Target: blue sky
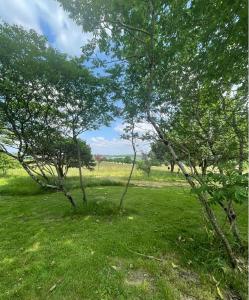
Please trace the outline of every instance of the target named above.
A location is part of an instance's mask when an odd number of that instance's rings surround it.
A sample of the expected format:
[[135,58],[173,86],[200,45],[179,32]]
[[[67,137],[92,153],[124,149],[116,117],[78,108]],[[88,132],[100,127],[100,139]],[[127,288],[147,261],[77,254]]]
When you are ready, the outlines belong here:
[[[83,33],[81,28],[77,25],[69,18],[67,13],[60,7],[57,1],[53,0],[0,0],[0,19],[8,23],[20,25],[27,29],[33,29],[46,36],[51,46],[56,48],[61,51],[73,56],[78,56],[81,52],[81,48],[91,37],[91,35],[87,33]],[[122,120],[119,119],[113,122],[110,127],[103,127],[98,130],[84,133],[81,137],[86,140],[91,147],[94,154],[103,154],[107,155],[120,154],[132,154],[132,149],[129,141],[120,139],[120,135],[124,126],[122,124]],[[148,143],[138,141],[138,148],[142,151],[148,151]],[[138,124],[137,131],[142,133],[145,130],[149,129],[148,124]]]

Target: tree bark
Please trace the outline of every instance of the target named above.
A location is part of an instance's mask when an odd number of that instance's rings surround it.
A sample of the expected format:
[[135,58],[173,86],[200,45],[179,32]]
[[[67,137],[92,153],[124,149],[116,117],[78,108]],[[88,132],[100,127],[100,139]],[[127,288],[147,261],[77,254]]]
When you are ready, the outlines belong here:
[[[149,68],[149,73],[147,87],[147,101],[146,106],[147,118],[154,128],[158,135],[161,140],[167,148],[171,154],[176,163],[184,175],[186,179],[191,187],[195,187],[195,183],[191,177],[188,173],[183,164],[178,158],[173,148],[169,142],[165,137],[164,134],[154,120],[150,115],[150,103],[152,102],[153,92],[153,83],[154,79],[153,77],[155,64],[154,59],[155,58],[154,45],[155,20],[156,18],[153,0],[150,0],[149,3],[150,7],[151,23],[151,29],[149,33],[150,39],[150,47],[148,50]],[[204,208],[210,222],[217,236],[222,242],[232,266],[235,268],[237,264],[235,257],[229,242],[224,234],[217,221],[213,211],[210,206],[208,202],[205,194],[199,194],[199,200]]]
[[[239,230],[238,229],[236,220],[237,218],[236,214],[233,208],[231,203],[230,203],[227,208],[222,201],[218,201],[218,203],[225,213],[230,225],[231,229],[233,235],[235,240],[239,246],[240,250],[244,251],[245,247],[244,243],[240,236]],[[201,184],[203,184],[203,182],[199,175],[197,170],[195,168],[195,172],[197,176],[197,177],[194,178]],[[209,192],[210,196],[213,196],[212,193]]]
[[[207,200],[205,195],[199,195],[198,197],[200,202],[204,208],[209,221],[211,224],[217,236],[223,244],[224,247],[226,251],[230,262],[232,267],[234,268],[237,266],[237,262],[231,246],[229,242],[218,223],[215,215]],[[161,140],[165,145],[171,154],[191,187],[195,187],[195,184],[191,177],[186,170],[183,164],[178,158],[173,148],[170,144],[165,138],[164,135],[153,119],[151,118],[149,112],[148,114],[148,119],[151,123],[156,131],[158,135]]]
[[20,162],[22,166],[32,179],[43,188],[57,189],[58,191],[58,187],[54,185],[52,185],[45,183],[33,174],[31,170],[29,168],[24,162]]
[[172,160],[170,162],[170,171],[173,173],[174,172],[175,162],[176,161]]
[[137,153],[136,152],[136,148],[134,140],[134,125],[133,123],[132,132],[132,140],[131,138],[132,142],[132,146],[134,154],[133,157],[132,165],[128,179],[124,190],[122,195],[121,196],[120,201],[119,210],[122,210],[123,208],[123,206],[124,198],[128,190],[128,189],[130,182],[134,169],[136,161],[136,157]]
[[43,188],[47,188],[61,191],[66,197],[74,208],[76,207],[76,204],[72,197],[65,189],[63,185],[60,180],[59,186],[52,185],[45,183],[33,174],[31,170],[29,168],[24,162],[20,162],[22,166],[32,179]]
[[62,175],[61,177],[61,169],[58,167],[56,167],[57,175],[58,175],[59,185],[59,189],[65,196],[69,201],[73,207],[74,208],[76,208],[76,204],[71,195],[69,192],[67,192],[64,186],[64,179]]
[[244,250],[245,248],[244,242],[243,242],[238,229],[237,224],[237,217],[235,212],[231,204],[226,207],[221,203],[224,210],[227,216],[227,218],[229,222],[232,234],[233,234],[235,240],[239,246],[240,250]]
[[203,159],[201,163],[201,168],[202,176],[205,176],[207,171],[207,160],[205,159]]
[[80,187],[82,192],[83,198],[83,204],[87,205],[87,198],[84,184],[83,179],[82,169],[81,164],[82,166],[81,161],[80,146],[78,142],[78,140],[75,136],[74,138],[75,144],[77,148],[78,164],[79,175]]
[[71,194],[65,190],[63,183],[60,187],[61,192],[62,192],[69,201],[74,209],[75,207],[76,209],[76,204]]
[[239,173],[241,176],[243,172],[243,168],[244,154],[244,143],[243,139],[240,139],[239,144]]

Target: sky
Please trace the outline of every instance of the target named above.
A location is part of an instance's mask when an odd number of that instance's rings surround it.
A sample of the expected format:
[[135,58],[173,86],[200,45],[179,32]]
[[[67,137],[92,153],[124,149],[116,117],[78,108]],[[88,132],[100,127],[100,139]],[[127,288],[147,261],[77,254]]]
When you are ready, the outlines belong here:
[[[88,33],[84,33],[80,27],[71,20],[66,12],[62,9],[57,1],[53,0],[0,0],[0,20],[12,24],[22,25],[26,29],[33,29],[39,33],[46,36],[50,45],[67,54],[73,56],[79,56],[81,53],[81,48],[92,36]],[[112,123],[109,127],[103,127],[96,131],[86,132],[82,134],[81,138],[87,141],[87,143],[91,146],[93,154],[112,155],[119,155],[132,154],[132,149],[130,141],[121,139],[120,136],[123,132],[124,125],[120,118]],[[147,152],[149,149],[149,143],[147,142],[137,141],[137,147],[139,152]],[[141,123],[137,125],[136,131],[140,133],[151,129],[149,125]]]

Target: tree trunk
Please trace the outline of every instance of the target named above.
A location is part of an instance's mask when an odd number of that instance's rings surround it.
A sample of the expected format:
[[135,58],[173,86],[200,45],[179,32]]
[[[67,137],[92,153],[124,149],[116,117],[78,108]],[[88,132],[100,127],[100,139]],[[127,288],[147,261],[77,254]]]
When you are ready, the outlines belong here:
[[63,169],[61,166],[58,166],[58,171],[61,178],[64,178],[64,174]]
[[56,186],[45,183],[33,174],[31,170],[29,168],[24,162],[20,162],[22,166],[32,179],[43,188],[57,189],[58,191],[58,187]]
[[239,174],[242,175],[243,171],[243,165],[244,155],[244,151],[243,146],[244,148],[244,143],[243,139],[240,139],[239,144]]
[[65,196],[69,201],[73,207],[74,208],[76,208],[76,204],[71,195],[69,192],[67,192],[64,186],[64,179],[62,175],[61,176],[61,172],[63,175],[63,171],[62,173],[60,167],[56,167],[57,175],[58,175],[59,187],[60,190]]
[[42,166],[40,165],[38,157],[33,153],[32,154],[32,155],[34,158],[37,166],[41,173],[43,178],[48,182],[49,182],[49,179],[43,170]]
[[201,164],[202,177],[203,176],[205,176],[207,171],[207,161],[208,160],[204,159]]
[[[233,208],[231,203],[230,203],[227,208],[222,201],[218,201],[218,203],[225,213],[230,225],[231,229],[233,235],[235,240],[239,246],[240,250],[242,250],[242,252],[245,248],[244,242],[242,240],[240,236],[239,229],[238,231],[236,219],[237,217],[235,212]],[[200,184],[204,184],[203,183],[202,179],[198,176],[198,173],[196,169],[196,173],[199,178],[198,177],[198,181]],[[210,196],[213,196],[212,193],[209,192]]]
[[74,138],[75,144],[77,148],[78,164],[79,175],[80,187],[82,192],[83,198],[83,204],[87,205],[87,198],[84,184],[83,179],[81,163],[80,144],[79,146],[78,140],[75,136]]
[[[204,208],[209,221],[211,224],[217,236],[223,244],[224,247],[226,251],[231,264],[234,269],[237,265],[237,261],[236,260],[230,244],[228,240],[220,227],[218,223],[215,215],[206,198],[206,196],[201,194],[198,197],[201,203]],[[177,165],[178,165],[185,177],[191,187],[195,187],[195,184],[191,177],[186,170],[183,164],[178,158],[174,150],[168,141],[165,139],[163,134],[159,127],[156,125],[155,121],[151,118],[149,112],[148,115],[148,119],[151,123],[156,131],[159,137],[171,154]]]
[[174,172],[175,162],[176,161],[172,160],[170,162],[170,171],[173,173]]
[[237,137],[239,144],[239,151],[238,160],[239,174],[241,174],[242,176],[243,170],[244,152],[244,136],[242,131],[240,130],[238,125],[236,121],[236,117],[234,112],[233,111],[232,122],[233,129]]
[[[148,94],[147,101],[147,118],[154,128],[158,135],[161,140],[167,148],[171,154],[176,163],[184,175],[186,179],[191,187],[195,187],[195,184],[193,180],[186,170],[182,162],[178,158],[174,150],[167,139],[165,138],[164,134],[161,130],[157,125],[154,120],[150,115],[150,104],[152,99],[153,91],[153,82],[154,80],[153,75],[155,64],[154,60],[155,56],[154,48],[155,44],[154,34],[155,32],[155,20],[156,18],[153,0],[150,0],[149,4],[150,4],[151,23],[150,38],[150,46],[148,56],[150,67],[147,88],[148,86],[147,96]],[[221,240],[229,258],[232,267],[236,267],[237,263],[233,252],[228,240],[225,236],[218,223],[212,209],[210,207],[205,194],[199,195],[199,199],[205,210],[209,220],[219,239]]]
[[244,250],[245,248],[244,242],[242,240],[238,229],[236,220],[237,218],[236,214],[232,206],[230,204],[229,207],[225,207],[224,205],[222,206],[227,216],[227,218],[229,222],[232,234],[233,234],[235,240],[239,246],[240,250]]
[[132,163],[132,167],[130,171],[130,172],[125,188],[121,197],[120,200],[119,210],[121,211],[123,208],[123,206],[124,198],[128,190],[128,189],[130,182],[134,169],[136,161],[136,157],[137,153],[136,152],[136,148],[134,140],[134,125],[133,123],[132,132],[132,146],[134,154]]
[[31,170],[29,168],[24,162],[20,162],[22,166],[32,179],[43,188],[47,188],[57,190],[64,192],[63,193],[75,209],[76,205],[72,197],[69,193],[65,191],[63,184],[62,184],[60,180],[59,186],[56,186],[45,183],[33,174]]
[[69,201],[74,209],[75,207],[76,209],[76,204],[71,194],[65,190],[63,183],[60,187],[61,192],[62,192]]

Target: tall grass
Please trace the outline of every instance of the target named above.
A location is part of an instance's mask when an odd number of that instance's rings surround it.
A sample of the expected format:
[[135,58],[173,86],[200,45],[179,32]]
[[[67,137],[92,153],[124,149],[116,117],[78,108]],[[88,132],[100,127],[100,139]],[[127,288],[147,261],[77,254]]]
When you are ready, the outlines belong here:
[[[84,180],[86,187],[101,186],[123,186],[130,171],[131,166],[128,164],[123,164],[102,162],[99,168],[97,167],[92,171],[85,169],[83,170]],[[0,177],[0,195],[33,195],[52,192],[51,190],[45,190],[35,183],[22,168],[8,170],[8,175]],[[173,173],[169,172],[165,166],[153,167],[149,177],[139,170],[135,170],[132,180],[159,182],[179,182],[184,180],[181,174]],[[69,170],[66,182],[66,187],[69,189],[79,188],[78,169],[74,168]]]

